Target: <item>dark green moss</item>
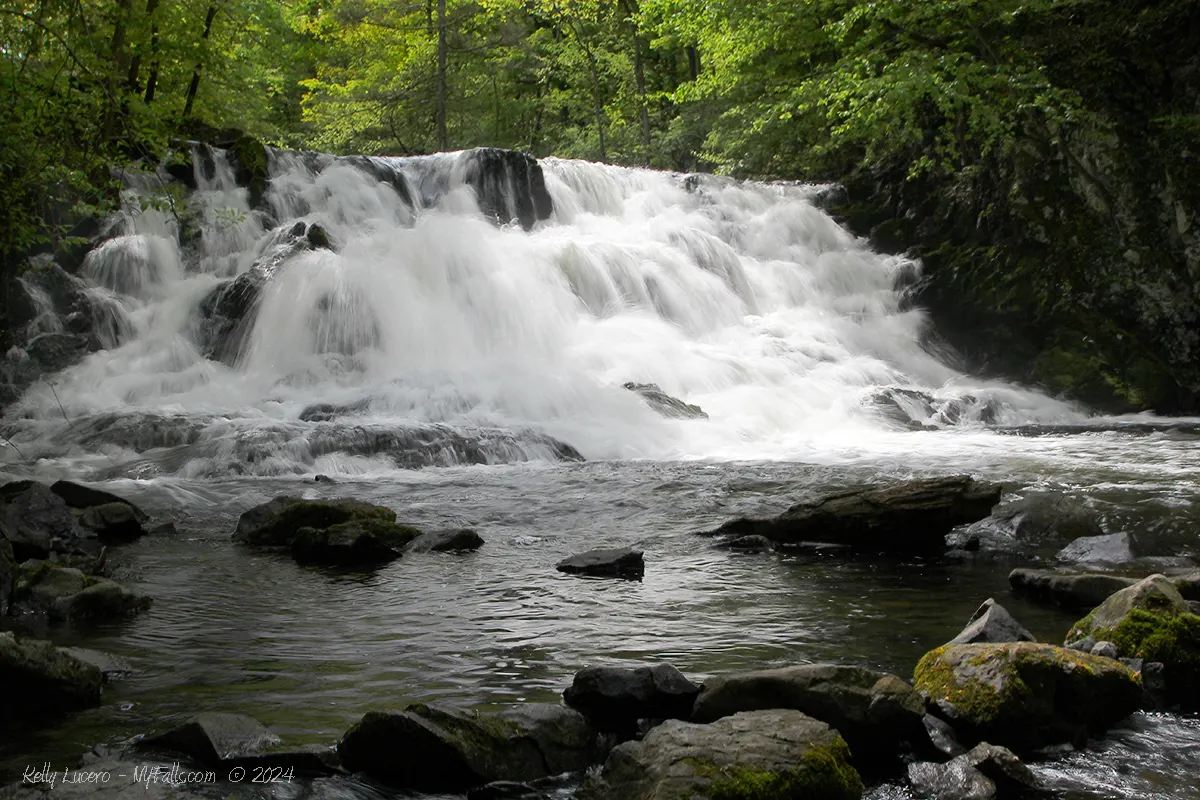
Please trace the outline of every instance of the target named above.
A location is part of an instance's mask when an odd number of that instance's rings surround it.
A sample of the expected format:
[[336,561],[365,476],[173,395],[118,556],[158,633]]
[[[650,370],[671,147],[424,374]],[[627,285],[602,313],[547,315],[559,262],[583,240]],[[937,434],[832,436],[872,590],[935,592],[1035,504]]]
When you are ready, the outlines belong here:
[[710,778],[711,782],[706,791],[711,800],[856,800],[861,797],[863,785],[857,771],[850,765],[851,757],[847,744],[839,737],[830,747],[813,746],[804,755],[798,767],[780,770],[773,770],[740,765],[721,767],[701,759],[687,759],[696,774]]

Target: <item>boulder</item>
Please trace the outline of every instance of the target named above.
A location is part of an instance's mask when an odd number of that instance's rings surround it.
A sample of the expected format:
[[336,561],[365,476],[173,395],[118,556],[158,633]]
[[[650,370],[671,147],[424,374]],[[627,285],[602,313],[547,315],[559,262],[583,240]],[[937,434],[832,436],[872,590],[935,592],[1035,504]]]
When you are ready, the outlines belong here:
[[390,509],[351,499],[311,500],[282,496],[249,509],[242,514],[232,538],[236,541],[261,546],[290,547],[301,528],[323,529],[355,520],[379,520],[390,523],[395,523],[396,513]]
[[895,676],[860,667],[829,664],[812,664],[718,676],[706,681],[692,709],[691,722],[710,723],[740,712],[770,709],[792,709],[831,725],[846,739],[859,765],[869,764],[880,756],[894,756],[925,739],[924,729],[925,701],[915,689]]
[[415,553],[426,552],[459,552],[476,550],[484,544],[484,540],[475,531],[467,529],[455,530],[424,533],[409,543],[406,547],[406,551]]
[[0,535],[10,541],[15,558],[19,563],[31,558],[47,558],[51,552],[71,554],[93,552],[83,541],[84,532],[63,499],[43,484],[27,481],[21,481],[0,487]]
[[108,683],[121,680],[132,675],[135,671],[129,662],[118,656],[94,650],[75,647],[59,648],[63,653],[75,658],[84,663],[93,665],[100,670],[104,682]]
[[739,713],[706,725],[671,720],[653,729],[642,740],[624,743],[613,750],[600,772],[588,776],[578,795],[581,800],[729,800],[740,798],[759,800],[856,800],[862,796],[863,784],[850,762],[849,748],[833,728],[792,709],[774,709]]
[[50,622],[100,621],[134,615],[150,607],[153,599],[133,592],[109,579],[86,575],[77,569],[44,562],[27,562],[21,565],[20,577],[13,595],[13,608],[24,613],[45,614]]
[[1015,594],[1037,600],[1041,600],[1069,608],[1093,608],[1112,594],[1136,583],[1136,579],[1098,573],[1082,573],[1020,568],[1012,571],[1009,576],[1010,587]]
[[728,536],[761,535],[782,544],[810,541],[849,545],[859,550],[874,552],[932,552],[944,549],[944,536],[954,527],[970,523],[987,516],[1000,497],[1000,487],[977,482],[968,476],[915,480],[883,487],[868,486],[847,490],[818,500],[796,504],[775,518],[763,519],[741,518],[726,523],[711,533]]
[[925,714],[922,720],[929,739],[929,743],[936,752],[947,758],[953,758],[968,752],[959,742],[953,727],[943,720],[930,714]]
[[913,683],[967,740],[997,742],[1021,752],[1063,742],[1082,743],[1088,735],[1098,733],[1129,715],[1139,707],[1142,692],[1136,675],[1119,662],[1047,644],[1020,642],[1014,643],[945,645],[926,654],[917,665]]
[[48,711],[59,712],[93,707],[100,705],[102,674],[97,667],[86,663],[55,647],[48,641],[17,638],[12,632],[0,633],[0,685],[4,691],[5,721],[21,718],[39,719]]
[[684,402],[663,392],[657,384],[643,384],[628,382],[623,384],[623,388],[638,394],[650,407],[663,416],[671,418],[690,419],[707,419],[708,415],[698,406]]
[[1009,612],[992,598],[988,598],[976,611],[964,629],[948,644],[998,643],[1026,641],[1031,642],[1036,641],[1035,637],[1011,616]]
[[179,725],[164,732],[141,739],[138,743],[138,747],[156,750],[168,751],[185,755],[202,765],[210,767],[217,766],[228,760],[259,753],[279,743],[279,737],[253,718],[239,714],[206,712],[198,714]]
[[924,762],[910,764],[908,768],[909,780],[918,796],[932,800],[992,800],[998,797],[1018,797],[1038,792],[1041,787],[1038,778],[1008,748],[982,743],[944,764]]
[[1099,641],[1091,648],[1090,653],[1098,656],[1115,659],[1119,659],[1119,651],[1117,647],[1114,643],[1106,641]]
[[687,719],[693,714],[693,706],[701,688],[689,680],[669,663],[632,668],[610,667],[588,667],[576,673],[571,686],[562,692],[566,704],[582,713],[602,730],[630,733],[639,719]]
[[102,490],[65,480],[60,480],[50,485],[50,490],[62,498],[69,507],[80,510],[117,503],[127,505],[132,511],[134,516],[138,522],[143,524],[149,520],[149,516],[141,509],[133,503],[115,494]]
[[592,576],[624,578],[634,580],[641,580],[645,571],[643,551],[627,547],[610,549],[595,549],[571,556],[557,563],[556,568],[559,572]]
[[516,219],[525,230],[530,230],[537,221],[548,219],[553,212],[553,201],[547,189],[540,163],[532,156],[517,151],[494,148],[477,148],[463,153],[460,158],[462,180],[474,190],[481,212],[504,225]]
[[1171,576],[1170,579],[1177,590],[1184,599],[1190,601],[1200,601],[1200,571],[1195,571]]
[[1142,659],[1146,662],[1159,662],[1163,664],[1166,703],[1190,709],[1200,708],[1200,616],[1193,613],[1189,604],[1165,576],[1152,575],[1112,595],[1072,627],[1067,636],[1068,644],[1090,638],[1115,645],[1119,657]]
[[1107,535],[1084,537],[1075,540],[1058,552],[1056,557],[1061,561],[1077,563],[1125,563],[1135,559],[1130,537],[1127,533],[1116,533]]
[[123,502],[114,502],[86,508],[79,516],[79,522],[82,528],[103,543],[108,544],[121,543],[134,541],[146,533],[135,507]]
[[419,704],[398,712],[369,711],[338,743],[338,752],[346,769],[369,776],[391,786],[426,792],[458,792],[497,781],[524,782],[567,770],[580,769],[603,758],[606,751],[603,738],[576,712],[558,706],[514,712],[497,716],[486,716]]
[[352,520],[321,529],[308,527],[300,528],[291,544],[291,552],[294,559],[300,564],[321,564],[347,566],[375,566],[399,559],[406,545],[422,535],[418,529],[379,519],[368,518]]
[[1083,537],[1102,535],[1096,514],[1081,501],[1073,497],[1056,494],[1035,494],[1009,502],[995,509],[990,516],[946,536],[946,545],[950,548],[998,555],[1015,556],[1029,555],[1047,543],[1066,542]]

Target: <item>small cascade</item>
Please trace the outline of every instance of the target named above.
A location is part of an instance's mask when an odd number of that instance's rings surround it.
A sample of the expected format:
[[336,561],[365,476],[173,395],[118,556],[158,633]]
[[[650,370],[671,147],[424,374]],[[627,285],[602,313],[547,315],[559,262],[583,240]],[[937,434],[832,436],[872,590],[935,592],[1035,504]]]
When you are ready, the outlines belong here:
[[1033,392],[961,376],[923,348],[926,318],[903,302],[903,289],[920,268],[906,258],[876,254],[818,207],[824,187],[752,183],[558,160],[488,149],[410,158],[342,157],[267,149],[270,180],[252,196],[234,153],[195,145],[187,192],[161,189],[181,175],[177,164],[130,180],[122,210],[75,278],[60,271],[26,285],[30,334],[86,337],[52,382],[35,382],[8,411],[2,430],[28,457],[92,465],[98,474],[220,476],[384,471],[422,466],[588,458],[812,458],[848,443],[868,450],[891,436],[1079,421],[1079,411]]

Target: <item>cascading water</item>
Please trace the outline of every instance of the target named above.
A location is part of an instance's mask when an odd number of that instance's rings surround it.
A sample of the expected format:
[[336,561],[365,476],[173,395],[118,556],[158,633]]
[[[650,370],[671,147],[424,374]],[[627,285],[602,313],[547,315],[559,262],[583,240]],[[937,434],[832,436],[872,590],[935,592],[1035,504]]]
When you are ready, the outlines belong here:
[[[527,191],[493,175],[485,199],[471,191],[485,167],[477,151],[410,159],[346,159],[273,151],[265,208],[252,209],[224,152],[197,152],[196,189],[185,204],[154,201],[153,180],[131,185],[113,237],[90,253],[81,274],[93,303],[106,309],[95,333],[105,349],[31,390],[9,414],[7,433],[28,457],[89,463],[106,476],[364,473],[418,465],[568,458],[621,458],[836,458],[838,448],[913,447],[911,428],[1072,421],[1081,416],[1068,406],[1029,391],[968,380],[923,349],[924,316],[904,306],[901,279],[915,276],[917,266],[903,258],[876,254],[812,203],[815,186],[746,183],[545,158],[540,165],[553,207],[536,208]],[[650,383],[707,411],[708,419],[666,420],[622,385],[627,382]]]

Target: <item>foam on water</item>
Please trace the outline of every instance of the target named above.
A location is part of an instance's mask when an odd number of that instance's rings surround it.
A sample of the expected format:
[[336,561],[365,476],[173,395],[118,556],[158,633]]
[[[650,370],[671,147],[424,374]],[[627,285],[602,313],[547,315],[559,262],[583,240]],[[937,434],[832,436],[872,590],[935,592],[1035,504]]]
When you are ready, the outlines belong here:
[[[184,208],[145,202],[147,187],[132,185],[114,237],[91,252],[81,274],[106,307],[103,351],[30,391],[13,412],[10,435],[43,458],[64,458],[63,416],[76,420],[123,413],[223,420],[199,437],[234,439],[283,422],[297,440],[312,433],[298,418],[312,404],[354,405],[356,422],[375,426],[444,425],[463,430],[535,430],[575,445],[587,458],[801,458],[837,461],[846,450],[883,453],[921,441],[896,421],[980,430],[984,424],[1061,423],[1083,419],[1079,410],[1031,391],[967,378],[942,363],[922,345],[928,322],[922,311],[904,306],[901,283],[911,282],[919,266],[901,257],[878,255],[812,203],[815,186],[756,184],[551,159],[541,161],[555,214],[529,231],[485,220],[463,174],[469,154],[349,161],[276,152],[265,210],[254,210],[220,152]],[[199,335],[201,303],[222,281],[245,272],[277,248],[297,221],[324,226],[335,250],[303,250],[283,260],[251,313],[247,336],[233,364],[206,359]],[[650,383],[707,411],[708,420],[664,420],[621,384]],[[260,468],[272,473],[317,469],[305,450],[283,441]],[[115,444],[109,462],[130,455]]]

